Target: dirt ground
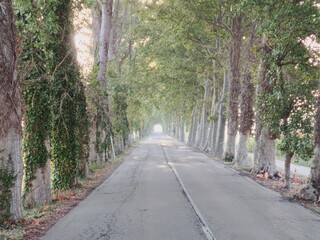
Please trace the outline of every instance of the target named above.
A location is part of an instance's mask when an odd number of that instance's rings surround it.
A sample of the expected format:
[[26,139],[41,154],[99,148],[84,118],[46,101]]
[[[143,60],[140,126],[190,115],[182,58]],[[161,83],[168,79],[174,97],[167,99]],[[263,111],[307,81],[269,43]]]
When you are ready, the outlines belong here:
[[249,170],[245,171],[246,170],[241,170],[233,167],[231,163],[223,163],[227,166],[236,170],[241,174],[252,179],[259,184],[269,189],[271,189],[279,193],[286,199],[291,202],[295,202],[300,204],[305,207],[319,214],[320,214],[320,202],[317,203],[314,201],[303,198],[305,197],[301,194],[301,190],[307,185],[308,179],[307,177],[295,174],[296,173],[291,173],[291,187],[289,191],[285,186],[284,172],[280,171],[277,172],[277,178],[270,178],[262,174],[252,175]]
[[[307,178],[303,176],[297,176],[293,174],[291,178],[291,188],[292,189],[288,190],[284,188],[285,182],[283,179],[273,180],[274,179],[265,178],[259,175],[255,176],[248,174],[248,176],[249,176],[261,185],[265,187],[273,190],[280,193],[283,197],[290,201],[299,203],[303,206],[319,214],[320,214],[320,204],[310,200],[304,199],[302,195],[301,197],[300,191],[307,183]],[[280,172],[280,175],[284,176],[284,174]]]

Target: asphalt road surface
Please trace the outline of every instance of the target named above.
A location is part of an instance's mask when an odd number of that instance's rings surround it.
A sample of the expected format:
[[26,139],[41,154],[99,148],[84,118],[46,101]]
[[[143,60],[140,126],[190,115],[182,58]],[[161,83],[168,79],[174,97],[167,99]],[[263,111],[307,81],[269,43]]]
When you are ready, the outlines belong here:
[[294,203],[289,202],[273,191],[264,188],[247,178],[198,152],[194,151],[185,145],[167,136],[161,135],[153,135],[141,143],[127,158],[117,171],[105,182],[67,215],[63,218],[41,239],[46,240],[80,240],[85,239],[126,240],[229,240],[320,240],[320,216]]

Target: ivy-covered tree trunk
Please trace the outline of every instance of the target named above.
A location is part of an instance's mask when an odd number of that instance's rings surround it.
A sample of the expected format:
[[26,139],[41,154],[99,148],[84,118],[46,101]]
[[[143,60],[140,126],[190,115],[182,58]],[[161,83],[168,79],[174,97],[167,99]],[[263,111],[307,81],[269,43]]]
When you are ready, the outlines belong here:
[[55,41],[51,49],[53,55],[50,63],[52,79],[51,88],[52,127],[51,132],[51,154],[53,162],[54,172],[53,185],[54,189],[66,189],[75,186],[77,179],[81,172],[84,172],[82,164],[84,160],[82,159],[86,154],[83,155],[85,146],[83,145],[87,136],[85,132],[87,128],[84,120],[87,116],[85,102],[83,94],[79,70],[76,61],[75,47],[73,42],[72,7],[73,0],[69,0],[61,2],[55,2],[51,9],[55,20],[56,27],[58,31],[53,33],[52,37]]
[[33,179],[31,179],[28,183],[28,191],[25,192],[24,197],[24,205],[28,207],[37,207],[42,206],[51,202],[51,178],[50,180],[51,175],[50,173],[51,169],[50,164],[50,160],[47,160],[47,161],[44,166],[36,168],[33,173]]
[[229,96],[228,119],[228,135],[225,156],[225,161],[233,161],[235,156],[236,138],[238,127],[239,98],[240,92],[240,62],[241,46],[242,34],[241,30],[242,14],[239,16],[237,16],[232,19],[232,24],[231,29],[232,33],[232,37],[230,53],[230,66],[231,72]]
[[47,68],[49,60],[48,47],[51,44],[47,41],[47,36],[52,34],[48,29],[43,26],[49,26],[50,20],[42,14],[45,10],[41,1],[34,3],[18,0],[15,2],[17,11],[17,21],[19,29],[22,52],[19,58],[19,67],[21,80],[23,81],[23,93],[25,113],[24,118],[23,152],[25,167],[24,192],[24,205],[31,208],[41,206],[51,202],[51,188],[50,165],[50,142],[49,138],[51,121],[50,110],[50,96],[49,71]]
[[[76,85],[76,93],[75,100],[77,104],[76,109],[76,113],[75,117],[77,122],[76,135],[79,147],[78,172],[79,176],[83,178],[87,177],[89,174],[89,162],[88,164],[89,158],[90,148],[89,144],[90,140],[89,125],[89,119],[87,109],[87,103],[84,86],[79,77],[77,84]],[[77,76],[80,77],[80,75]]]
[[219,159],[223,158],[224,148],[225,133],[226,123],[226,112],[225,114],[226,108],[226,102],[229,86],[228,88],[229,79],[229,75],[227,71],[224,71],[223,89],[219,103],[218,122],[218,131],[216,140],[214,153],[216,154],[213,156]]
[[16,71],[17,48],[16,43],[15,23],[13,9],[11,0],[3,0],[0,4],[0,91],[0,222],[10,218],[14,220],[20,219],[22,215],[21,210],[21,188],[23,171],[22,158],[22,115],[21,96]]
[[[25,164],[26,168],[25,181],[24,204],[29,208],[42,206],[51,202],[51,171],[49,154],[50,150],[49,135],[48,126],[50,126],[50,111],[48,103],[49,97],[46,89],[41,89],[44,91],[31,91],[35,89],[30,86],[26,86],[25,101],[25,109],[26,113],[25,122],[24,148]],[[39,86],[35,88],[38,89]]]

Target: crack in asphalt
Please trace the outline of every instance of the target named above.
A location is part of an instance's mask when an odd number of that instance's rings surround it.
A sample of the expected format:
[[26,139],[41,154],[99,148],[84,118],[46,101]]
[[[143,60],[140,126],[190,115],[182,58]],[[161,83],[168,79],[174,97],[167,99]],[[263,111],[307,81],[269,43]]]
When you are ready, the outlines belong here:
[[[106,216],[110,216],[111,217],[106,217],[104,218],[108,221],[104,221],[99,227],[98,224],[93,223],[91,224],[95,225],[95,229],[91,227],[90,226],[90,231],[86,232],[85,235],[80,235],[80,239],[94,239],[98,240],[101,239],[106,240],[110,240],[112,236],[112,235],[117,234],[121,235],[122,234],[120,229],[116,229],[117,221],[118,221],[118,217],[123,206],[124,205],[132,199],[134,195],[139,184],[138,180],[141,174],[142,170],[142,164],[138,164],[133,167],[130,172],[130,179],[129,183],[130,191],[126,194],[125,195],[118,207]],[[150,147],[148,147],[145,156],[143,156],[142,161],[146,161],[150,153]],[[98,231],[100,235],[96,236],[96,234]]]

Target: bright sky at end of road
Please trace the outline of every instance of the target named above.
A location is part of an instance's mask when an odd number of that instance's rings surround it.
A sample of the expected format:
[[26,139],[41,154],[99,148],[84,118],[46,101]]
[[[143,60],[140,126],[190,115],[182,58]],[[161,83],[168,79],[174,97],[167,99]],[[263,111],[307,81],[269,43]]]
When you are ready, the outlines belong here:
[[153,131],[156,133],[162,133],[163,131],[162,125],[158,124],[157,124],[153,127]]

